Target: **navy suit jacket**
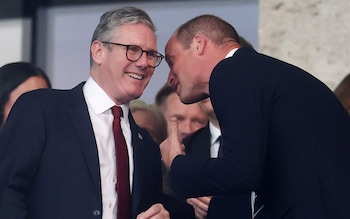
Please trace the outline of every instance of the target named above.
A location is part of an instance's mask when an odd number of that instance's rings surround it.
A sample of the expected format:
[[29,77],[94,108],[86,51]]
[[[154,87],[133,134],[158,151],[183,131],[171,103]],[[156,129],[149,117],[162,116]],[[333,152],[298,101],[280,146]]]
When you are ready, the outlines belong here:
[[185,146],[185,151],[186,155],[194,156],[198,158],[205,159],[209,159],[210,157],[211,135],[209,127],[209,122],[205,127],[198,130],[192,134],[183,139],[183,143]]
[[350,194],[350,117],[332,92],[321,82],[306,72],[296,67],[276,59],[260,54],[249,48],[242,48],[237,50],[232,57],[222,60],[213,70],[209,84],[209,91],[214,110],[220,125],[223,142],[223,158],[201,161],[180,155],[175,158],[172,164],[170,172],[174,191],[184,196],[225,195],[255,191],[265,206],[258,218],[313,218],[317,219],[330,218],[349,218]]
[[[99,162],[96,142],[86,103],[82,91],[83,83],[71,90],[52,90],[46,89],[29,92],[20,97],[11,112],[6,124],[0,134],[0,218],[13,219],[25,218],[30,219],[75,219],[102,218],[102,201]],[[148,209],[153,204],[162,202],[167,204],[171,203],[162,193],[162,189],[159,148],[146,131],[137,126],[130,113],[130,126],[131,130],[134,161],[134,167],[131,206],[131,218],[136,218],[137,214]]]
[[[207,219],[223,219],[228,218],[251,219],[251,193],[242,193],[244,194],[228,195],[217,195],[212,198],[210,202],[208,211],[207,215]],[[209,127],[209,123],[207,126],[199,130],[187,137],[182,140],[185,146],[185,152],[187,156],[192,156],[201,159],[210,159],[211,135]]]

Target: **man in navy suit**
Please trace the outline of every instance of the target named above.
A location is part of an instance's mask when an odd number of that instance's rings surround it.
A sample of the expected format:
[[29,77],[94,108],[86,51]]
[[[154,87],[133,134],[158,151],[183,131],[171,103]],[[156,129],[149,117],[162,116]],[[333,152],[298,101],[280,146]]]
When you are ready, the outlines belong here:
[[164,57],[157,52],[155,28],[147,13],[134,7],[127,7],[106,12],[102,17],[92,37],[91,50],[91,62],[90,79],[71,90],[40,90],[28,93],[19,98],[0,134],[0,218],[13,219],[25,218],[30,219],[86,219],[90,218],[115,219],[119,210],[116,187],[116,153],[112,125],[114,117],[110,109],[116,105],[122,108],[121,127],[127,147],[129,172],[131,196],[129,218],[169,218],[169,213],[166,209],[171,201],[162,194],[160,155],[159,147],[145,130],[136,125],[129,111],[128,102],[141,96],[155,69]]
[[[207,195],[222,195],[229,196],[254,191],[263,207],[256,218],[294,218],[349,218],[348,211],[350,200],[350,117],[330,89],[310,74],[297,67],[257,52],[250,48],[240,48],[238,35],[232,26],[217,16],[203,15],[192,19],[179,27],[168,41],[165,49],[167,62],[170,68],[168,83],[175,87],[182,102],[191,103],[199,101],[210,96],[221,130],[223,155],[219,159],[203,160],[184,156],[183,147],[176,139],[177,119],[172,120],[172,133],[160,146],[164,163],[169,168],[174,191],[186,197],[195,197]],[[233,218],[233,215],[226,214],[223,218]]]
[[[254,208],[259,206],[254,206],[255,197],[255,193],[243,193],[243,194],[231,196],[208,196],[196,198],[190,198],[186,200],[194,207],[196,217],[200,219],[205,218],[209,219],[212,218],[223,218],[228,214],[235,218],[245,219],[251,219],[254,214]],[[207,98],[197,103],[208,116],[209,120],[209,124],[183,140],[185,147],[185,155],[193,155],[203,159],[216,158],[219,156],[221,137],[221,133],[218,120],[217,120],[210,98]],[[245,47],[254,48],[251,44],[241,36],[239,36],[241,47]]]
[[[192,198],[188,198],[187,202],[193,206],[195,211],[196,217],[200,219],[205,218],[209,219],[214,218],[225,218],[225,215],[230,214],[233,218],[248,219],[252,219],[251,197],[251,193],[243,193],[243,194],[228,196],[208,196]],[[191,135],[183,139],[183,143],[185,146],[185,154],[202,159],[216,158],[221,155],[220,145],[221,133],[218,121],[212,106],[210,98],[207,98],[197,103],[208,116],[209,120],[209,124],[205,127],[197,131]]]

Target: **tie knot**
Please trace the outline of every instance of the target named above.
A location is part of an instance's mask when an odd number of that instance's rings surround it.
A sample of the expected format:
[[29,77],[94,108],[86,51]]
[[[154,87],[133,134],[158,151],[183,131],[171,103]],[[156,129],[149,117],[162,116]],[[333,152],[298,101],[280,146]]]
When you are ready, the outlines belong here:
[[119,118],[123,116],[123,114],[122,110],[120,106],[114,106],[110,109],[112,109],[112,113],[115,118]]

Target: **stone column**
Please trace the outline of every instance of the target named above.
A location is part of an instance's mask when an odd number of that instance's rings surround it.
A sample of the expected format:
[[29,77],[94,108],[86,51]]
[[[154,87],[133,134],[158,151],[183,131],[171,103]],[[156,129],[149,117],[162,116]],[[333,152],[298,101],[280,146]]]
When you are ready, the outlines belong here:
[[312,74],[323,82],[333,90],[344,76],[350,73],[350,0],[308,0],[304,1],[298,0],[259,0],[260,17],[259,24],[259,51],[263,53],[290,63],[302,68]]

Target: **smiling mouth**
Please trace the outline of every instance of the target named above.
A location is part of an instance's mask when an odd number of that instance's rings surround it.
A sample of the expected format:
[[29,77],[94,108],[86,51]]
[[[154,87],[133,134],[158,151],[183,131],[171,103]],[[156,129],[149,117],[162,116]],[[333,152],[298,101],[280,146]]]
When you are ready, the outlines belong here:
[[128,73],[127,75],[132,78],[139,80],[141,80],[145,77],[144,76],[136,74],[137,73]]

